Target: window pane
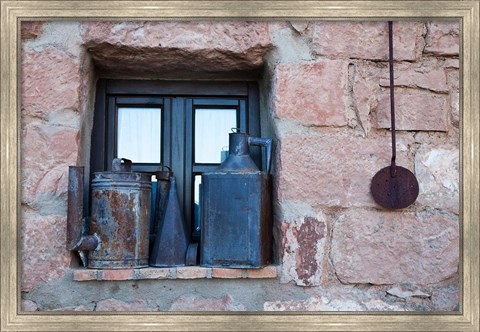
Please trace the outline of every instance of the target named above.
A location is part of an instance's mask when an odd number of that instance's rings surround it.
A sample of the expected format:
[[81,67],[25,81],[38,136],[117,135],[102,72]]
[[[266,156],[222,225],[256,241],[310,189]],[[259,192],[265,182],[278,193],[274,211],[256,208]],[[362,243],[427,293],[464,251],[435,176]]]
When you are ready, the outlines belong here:
[[234,109],[195,109],[195,163],[221,163],[222,150],[228,150],[228,134],[232,132],[231,129],[237,127],[237,111]]
[[130,159],[135,163],[161,163],[161,108],[118,108],[117,139],[117,157]]
[[201,175],[195,175],[194,180],[194,232],[199,232],[201,227]]

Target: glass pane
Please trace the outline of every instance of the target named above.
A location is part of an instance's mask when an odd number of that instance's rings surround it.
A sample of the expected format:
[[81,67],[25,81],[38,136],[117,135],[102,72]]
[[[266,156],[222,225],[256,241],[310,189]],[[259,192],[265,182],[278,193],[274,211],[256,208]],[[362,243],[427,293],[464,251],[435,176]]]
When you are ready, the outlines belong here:
[[194,229],[195,233],[200,231],[201,223],[201,175],[195,175],[194,184]]
[[195,109],[195,163],[221,163],[222,150],[228,150],[228,134],[232,132],[231,129],[237,127],[237,111],[234,109]]
[[161,163],[161,108],[118,108],[117,139],[117,157],[130,159],[135,163]]

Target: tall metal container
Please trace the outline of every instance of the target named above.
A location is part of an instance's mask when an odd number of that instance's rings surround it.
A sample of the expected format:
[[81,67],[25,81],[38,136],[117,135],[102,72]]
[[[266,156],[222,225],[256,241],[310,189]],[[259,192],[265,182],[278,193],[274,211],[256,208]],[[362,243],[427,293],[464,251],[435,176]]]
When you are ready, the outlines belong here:
[[[229,156],[215,171],[202,174],[202,217],[201,240],[201,258],[200,265],[212,267],[249,268],[259,268],[268,264],[270,258],[272,230],[271,219],[271,189],[269,171],[272,139],[251,137],[247,134],[241,133],[231,133],[229,137]],[[250,157],[249,145],[256,145],[265,146],[267,151],[267,172],[260,171]]]
[[151,200],[151,180],[149,174],[131,172],[131,161],[121,165],[118,158],[114,163],[112,172],[95,172],[91,187],[91,233],[97,235],[100,239],[100,247],[93,251],[89,251],[88,268],[111,269],[138,268],[148,266],[149,232],[149,224]]

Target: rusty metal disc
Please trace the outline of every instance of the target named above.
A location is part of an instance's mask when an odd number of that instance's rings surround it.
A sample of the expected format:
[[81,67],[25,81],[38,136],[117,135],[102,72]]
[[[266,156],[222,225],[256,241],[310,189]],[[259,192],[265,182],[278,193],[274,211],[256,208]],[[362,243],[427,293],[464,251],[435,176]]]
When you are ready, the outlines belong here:
[[[405,208],[414,203],[419,193],[419,187],[418,182],[413,173],[404,167],[398,166],[387,166],[376,173],[371,182],[371,192],[376,203],[385,208],[394,209],[400,209]],[[392,167],[394,167],[396,171],[392,171]]]

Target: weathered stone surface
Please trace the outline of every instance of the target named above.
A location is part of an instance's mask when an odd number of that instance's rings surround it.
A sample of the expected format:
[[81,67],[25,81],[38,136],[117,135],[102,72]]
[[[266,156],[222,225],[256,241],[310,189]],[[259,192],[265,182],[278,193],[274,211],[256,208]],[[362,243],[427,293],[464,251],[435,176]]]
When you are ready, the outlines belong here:
[[312,24],[308,21],[291,21],[290,23],[291,25],[298,33],[302,33],[306,31],[311,25]]
[[347,117],[344,103],[346,96],[347,62],[336,60],[323,60],[315,62],[298,62],[278,65],[275,70],[274,85],[274,94],[273,106],[275,118],[294,120],[299,122],[304,125],[313,126],[343,126],[347,125]]
[[457,282],[445,285],[438,286],[434,288],[431,299],[435,310],[440,311],[459,311],[460,300],[459,293],[460,295],[459,289],[459,285],[458,280]]
[[[320,55],[335,57],[341,57],[363,59],[388,60],[388,27],[386,22],[345,22],[319,21],[314,23],[313,47],[315,52]],[[424,32],[424,27],[423,23],[415,22],[407,22],[394,22],[393,26],[394,44],[394,55],[396,60],[416,60],[420,58],[422,50],[424,46],[424,40],[422,36]]]
[[150,307],[145,300],[142,299],[131,302],[126,302],[112,298],[109,299],[98,301],[96,306],[95,311],[135,311],[133,312],[140,311],[155,311],[155,308]]
[[78,59],[83,56],[83,52],[80,22],[77,20],[70,21],[61,20],[45,22],[41,35],[37,38],[24,43],[25,47],[38,52],[43,52],[49,48],[54,48],[66,53],[74,59]]
[[447,55],[447,56],[459,54],[459,23],[455,22],[428,22],[426,25],[427,29],[425,50],[423,51],[426,53],[431,53],[435,55]]
[[460,68],[460,64],[459,59],[450,58],[446,58],[444,62],[444,67],[447,68],[451,68],[458,69]]
[[276,30],[271,32],[272,44],[274,45],[276,53],[275,56],[276,60],[282,63],[301,61],[308,61],[313,59],[309,46],[306,40],[300,37],[299,37],[298,33],[294,32],[290,27],[287,27],[282,29]]
[[45,119],[49,125],[58,126],[68,127],[76,129],[80,129],[80,117],[79,113],[75,110],[71,109],[58,109],[50,112],[46,114]]
[[394,286],[394,287],[387,290],[387,294],[401,298],[417,297],[422,298],[427,298],[431,297],[431,295],[426,293],[419,289],[411,289],[411,287],[404,287],[400,285],[398,286]]
[[53,126],[36,123],[32,123],[22,128],[22,133],[21,148],[22,152],[21,159],[22,175],[21,179],[22,189],[22,202],[34,209],[38,210],[43,213],[49,213],[59,215],[66,215],[66,198],[68,179],[68,165],[76,165],[79,148],[79,131],[76,129],[58,126]]
[[170,308],[170,311],[245,311],[244,305],[236,303],[235,302],[230,295],[226,295],[220,298],[207,298],[202,296],[184,295],[177,298]]
[[[448,131],[448,102],[446,96],[429,93],[395,93],[395,120],[396,130],[403,130],[444,131]],[[390,95],[386,93],[378,96],[377,123],[377,128],[391,128],[390,111]]]
[[79,62],[64,52],[53,47],[48,47],[41,52],[31,50],[22,48],[21,95],[21,101],[22,115],[41,117],[45,117],[49,112],[64,109],[78,109],[79,103],[79,89],[81,81],[79,67]]
[[371,311],[406,311],[405,305],[393,304],[393,305],[386,302],[380,299],[372,299],[364,303],[366,310]]
[[268,31],[268,26],[266,22],[169,22],[152,21],[148,22],[83,22],[83,39],[100,70],[124,73],[147,74],[161,73],[166,75],[181,71],[186,72],[215,72],[258,69],[262,66],[263,58],[271,47]]
[[[349,86],[353,116],[350,114],[349,126],[356,127],[358,124],[367,136],[370,131],[372,119],[370,114],[374,114],[378,106],[378,96],[382,96],[382,111],[384,110],[386,101],[384,98],[389,97],[389,91],[380,87],[389,88],[389,72],[388,65],[384,63],[373,63],[362,61],[357,61],[354,63],[349,64]],[[409,88],[430,90],[436,92],[447,93],[450,87],[447,81],[447,76],[442,62],[430,59],[425,59],[417,63],[410,63],[404,62],[395,64],[395,86]],[[398,91],[395,93],[400,95],[405,92]],[[389,102],[388,100],[388,114],[390,113]],[[389,118],[388,120],[388,128],[390,127]],[[430,96],[427,92],[423,92]]]
[[[399,87],[406,87],[428,89],[437,92],[448,92],[447,77],[444,69],[440,67],[435,67],[431,65],[427,64],[423,66],[418,66],[409,64],[396,65],[394,70],[395,74],[394,81],[394,86]],[[380,85],[386,87],[390,87],[390,82],[388,76],[380,80]],[[385,74],[389,75],[387,71]]]
[[311,297],[305,300],[274,301],[264,303],[264,310],[267,311],[359,311],[364,310],[360,304],[353,301],[337,301],[329,302],[324,298]]
[[49,215],[50,216],[41,216],[27,209],[22,208],[21,219],[21,261],[21,285],[22,291],[30,291],[39,283],[52,281],[64,277],[67,269],[70,263],[70,253],[65,249],[66,219],[65,217]]
[[39,21],[25,21],[21,23],[21,37],[22,41],[25,40],[34,39],[38,37],[42,32],[45,24],[45,22]]
[[457,274],[459,261],[459,223],[458,216],[449,213],[433,210],[414,213],[394,211],[356,210],[349,210],[338,216],[333,227],[332,246],[330,254],[336,275],[344,283],[366,283],[379,284],[412,283],[422,285],[436,283]]
[[380,87],[378,83],[381,77],[385,76],[388,70],[384,64],[372,63],[351,63],[349,66],[349,89],[351,101],[350,104],[353,114],[350,114],[349,123],[350,128],[359,126],[362,130],[365,137],[368,135],[371,129],[371,115],[377,107],[377,99],[376,97],[380,91]]
[[459,92],[452,92],[450,95],[451,118],[452,125],[453,125],[458,128],[460,124],[460,109],[459,96]]
[[39,309],[38,305],[34,302],[30,300],[22,300],[21,303],[21,311],[30,312],[39,311]]
[[50,311],[62,312],[79,311],[93,311],[94,307],[93,305],[88,307],[84,305],[80,305],[78,306],[70,306],[59,308],[57,308]]
[[415,173],[419,180],[419,191],[418,203],[427,206],[440,209],[446,209],[457,214],[459,213],[459,151],[457,146],[435,146],[422,144],[418,149],[415,156]]
[[281,282],[285,283],[292,281],[301,286],[317,286],[321,284],[322,275],[325,271],[323,262],[327,258],[324,257],[325,247],[327,241],[326,236],[327,231],[324,217],[320,214],[315,217],[307,216],[302,219],[298,219],[291,221],[285,223],[286,227],[284,234],[284,242],[282,245],[283,253],[281,269]]
[[[288,200],[299,201],[313,205],[352,207],[353,206],[376,206],[370,193],[370,185],[372,177],[381,169],[390,164],[391,152],[391,139],[390,134],[386,132],[384,136],[363,138],[336,131],[332,132],[326,132],[311,134],[286,134],[277,148],[282,158],[277,170],[276,183],[278,187],[278,197],[281,202]],[[413,144],[412,135],[397,135],[397,160],[398,164],[413,170],[413,161],[409,161],[408,151]]]

